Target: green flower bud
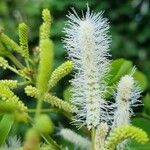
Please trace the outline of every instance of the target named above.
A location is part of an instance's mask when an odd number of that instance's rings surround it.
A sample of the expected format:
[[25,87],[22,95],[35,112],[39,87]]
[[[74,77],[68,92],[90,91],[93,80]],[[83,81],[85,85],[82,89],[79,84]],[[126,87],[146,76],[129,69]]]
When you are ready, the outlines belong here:
[[42,12],[42,18],[44,22],[43,23],[40,28],[40,40],[47,39],[49,38],[50,31],[51,25],[51,18],[50,11],[48,9],[44,9]]
[[35,127],[40,133],[45,134],[49,134],[53,133],[54,129],[54,125],[50,118],[45,114],[41,115],[36,118]]

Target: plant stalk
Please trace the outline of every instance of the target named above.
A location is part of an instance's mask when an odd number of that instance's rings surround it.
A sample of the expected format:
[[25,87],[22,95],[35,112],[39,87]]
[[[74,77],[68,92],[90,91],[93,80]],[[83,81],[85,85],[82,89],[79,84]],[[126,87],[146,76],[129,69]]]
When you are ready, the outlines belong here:
[[35,114],[35,118],[36,118],[40,115],[42,106],[42,98],[40,97],[37,102],[37,105]]
[[22,69],[25,67],[18,61],[14,55],[10,54],[9,56],[8,54],[8,58],[15,64],[17,68]]
[[91,150],[95,150],[95,128],[93,126],[92,129],[91,134],[92,146]]

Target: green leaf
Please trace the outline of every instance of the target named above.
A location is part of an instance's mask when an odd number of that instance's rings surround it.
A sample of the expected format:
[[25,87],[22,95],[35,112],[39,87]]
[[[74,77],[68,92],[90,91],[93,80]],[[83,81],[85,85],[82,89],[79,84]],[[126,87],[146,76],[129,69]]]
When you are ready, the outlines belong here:
[[[130,61],[126,60],[122,58],[121,59],[117,59],[113,61],[112,62],[111,66],[111,70],[108,76],[109,77],[110,77],[107,82],[110,88],[108,89],[109,91],[105,94],[105,98],[108,99],[112,94],[114,90],[115,86],[115,84],[119,81],[121,77],[127,74],[130,74],[131,70],[132,72],[133,67],[133,63]],[[133,76],[135,79],[136,80],[137,80],[139,85],[143,92],[147,87],[147,80],[146,76],[141,72],[142,71],[136,70]]]
[[107,82],[110,88],[109,87],[107,94],[106,92],[105,97],[106,99],[110,98],[110,97],[112,94],[114,90],[116,82],[118,82],[123,75],[130,73],[131,69],[132,71],[133,66],[132,62],[124,59],[122,57],[121,59],[117,59],[113,61],[112,62],[111,66],[111,70],[109,74],[108,73],[108,77],[110,77]]
[[0,146],[2,146],[4,144],[7,137],[9,133],[14,122],[14,117],[11,115],[4,115],[0,123]]
[[137,79],[139,86],[140,84],[140,88],[144,91],[147,87],[148,84],[146,76],[140,71],[138,70],[136,70],[133,76],[135,79],[136,81]]
[[[150,121],[144,118],[140,117],[135,117],[137,118],[132,119],[132,124],[143,129],[148,135],[150,139],[150,127],[149,129],[150,125]],[[136,141],[131,141],[131,148],[129,149],[134,150],[149,150],[150,146],[150,142],[147,143],[142,145],[135,142]]]
[[148,114],[150,114],[150,93],[147,93],[143,100],[144,106],[144,112]]
[[[150,142],[149,142],[145,144],[140,144],[134,141],[131,141],[130,150],[149,150],[150,146]],[[127,150],[128,150],[128,149],[127,148]]]
[[114,60],[111,65],[111,70],[110,74],[111,80],[109,80],[108,84],[111,85],[119,80],[123,75],[127,74],[132,70],[133,66],[132,62],[121,58],[121,59]]
[[138,127],[144,129],[142,130],[146,131],[147,134],[150,135],[150,121],[147,119],[140,117],[136,117],[132,119],[132,124]]

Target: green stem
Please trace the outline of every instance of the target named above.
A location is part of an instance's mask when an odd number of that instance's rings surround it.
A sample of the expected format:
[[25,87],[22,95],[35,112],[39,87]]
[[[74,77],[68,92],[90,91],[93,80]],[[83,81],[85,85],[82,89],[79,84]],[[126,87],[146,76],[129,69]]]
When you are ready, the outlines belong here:
[[95,128],[93,126],[91,133],[92,146],[92,150],[95,150],[94,146],[95,148]]
[[145,113],[136,113],[134,117],[134,118],[138,117],[142,117],[148,120],[150,120],[150,116]]
[[30,70],[29,59],[30,58],[25,58],[25,62],[28,69]]
[[[49,112],[58,112],[58,109],[41,109],[41,112],[46,112],[44,113]],[[28,113],[35,113],[36,111],[36,109],[28,109],[28,111],[27,109]]]
[[41,135],[43,139],[47,142],[47,144],[51,145],[53,148],[53,150],[61,150],[60,146],[48,135]]
[[32,83],[31,81],[22,81],[24,82],[20,82],[19,81],[18,86],[24,86],[29,84],[33,84]]
[[8,54],[8,58],[15,64],[17,68],[22,69],[25,67],[18,61],[14,55],[10,54],[9,56]]
[[35,115],[35,119],[36,118],[40,115],[42,106],[42,99],[40,99],[42,98],[38,99],[37,104]]
[[20,73],[18,72],[19,71],[14,68],[10,66],[6,67],[13,72],[20,76]]
[[[10,66],[6,67],[13,72],[20,76],[22,76],[22,75],[18,72],[19,71],[14,68]],[[28,80],[30,80],[30,78],[26,76],[23,76],[25,78]]]
[[[61,150],[61,148],[49,135],[45,135],[39,132],[40,135],[44,140],[47,144],[53,147],[53,150]],[[31,125],[35,128],[32,118],[29,118]]]

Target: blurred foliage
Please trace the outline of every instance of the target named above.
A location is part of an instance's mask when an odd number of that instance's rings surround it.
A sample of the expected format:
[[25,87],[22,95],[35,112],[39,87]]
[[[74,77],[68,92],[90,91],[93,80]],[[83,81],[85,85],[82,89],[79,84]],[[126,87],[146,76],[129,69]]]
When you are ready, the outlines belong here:
[[[149,125],[150,127],[150,121],[147,120],[149,119],[143,118],[145,116],[140,116],[142,117],[137,117],[132,120],[133,125],[137,126],[145,130],[146,131],[149,136],[150,134],[150,130]],[[132,141],[131,144],[131,150],[149,150],[150,144],[150,142],[149,142],[146,144],[142,145],[142,146],[137,143],[134,141]]]
[[[150,16],[149,0],[122,0],[121,2],[117,0],[113,1],[107,1],[103,0],[99,1],[93,0],[88,1],[90,7],[95,11],[105,10],[104,16],[108,17],[110,22],[111,27],[112,43],[112,55],[114,58],[123,57],[132,60],[139,68],[142,71],[147,75],[150,81],[150,70],[149,72],[150,64],[150,59],[149,61],[150,53],[149,41],[150,39],[150,27],[149,29],[150,24],[149,20]],[[67,0],[24,0],[20,2],[20,0],[0,0],[0,26],[3,26],[10,37],[15,37],[18,41],[18,33],[12,32],[17,30],[18,23],[24,20],[29,26],[33,34],[29,36],[31,44],[34,44],[38,39],[38,31],[37,27],[41,24],[40,14],[42,9],[45,8],[50,8],[53,18],[53,23],[52,28],[51,35],[55,42],[55,46],[56,66],[62,62],[65,57],[64,50],[61,42],[61,38],[63,35],[62,29],[65,25],[66,15],[68,11],[72,6],[76,8],[80,13],[82,9],[86,9],[87,0],[79,0],[75,1]]]

